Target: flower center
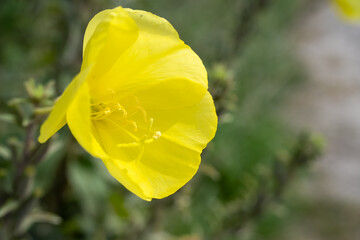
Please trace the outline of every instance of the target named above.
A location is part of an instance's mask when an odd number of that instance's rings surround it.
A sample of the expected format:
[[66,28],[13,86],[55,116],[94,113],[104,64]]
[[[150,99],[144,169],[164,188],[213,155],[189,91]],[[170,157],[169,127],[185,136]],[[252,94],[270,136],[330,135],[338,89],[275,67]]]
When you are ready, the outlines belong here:
[[91,104],[91,116],[92,120],[97,121],[109,121],[110,124],[118,128],[133,140],[132,142],[122,143],[116,144],[116,147],[125,148],[139,148],[139,153],[136,159],[140,159],[144,151],[145,144],[149,144],[161,137],[161,131],[153,131],[154,119],[147,116],[147,112],[138,104],[138,100],[135,96],[132,100],[133,104],[127,107],[128,111],[117,101],[112,101],[96,103]]
[[124,107],[121,106],[120,103],[116,102],[108,102],[102,103],[102,102],[98,104],[91,104],[91,118],[94,120],[100,120],[105,118],[112,114],[112,113],[116,111],[120,112],[125,116],[123,117],[127,117],[127,113]]

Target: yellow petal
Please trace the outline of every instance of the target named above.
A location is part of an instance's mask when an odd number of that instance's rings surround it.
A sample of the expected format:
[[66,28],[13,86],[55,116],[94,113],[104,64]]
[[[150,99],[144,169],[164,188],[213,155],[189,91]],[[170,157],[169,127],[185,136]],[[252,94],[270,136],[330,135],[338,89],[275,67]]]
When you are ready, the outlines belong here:
[[173,27],[167,20],[163,18],[146,11],[129,9],[130,8],[125,8],[127,9],[124,9],[135,22],[140,29],[140,31],[150,33],[154,35],[167,36],[165,37],[172,38],[176,41],[180,38],[177,32]]
[[160,82],[159,84],[154,85],[142,90],[137,91],[133,94],[139,99],[139,105],[147,110],[156,110],[177,109],[187,107],[198,103],[204,96],[207,91],[203,86],[195,82],[189,80],[185,78],[179,78]]
[[103,161],[110,174],[119,182],[130,191],[136,195],[144,200],[149,201],[153,198],[151,197],[146,196],[143,190],[139,185],[139,184],[136,179],[132,179],[131,174],[133,174],[132,170],[130,175],[127,169],[129,167],[128,166],[122,163],[122,161],[110,158],[104,158]]
[[83,60],[82,69],[93,63],[95,64],[92,74],[92,77],[96,80],[111,68],[124,51],[126,49],[136,41],[138,34],[138,28],[132,19],[123,8],[119,7],[117,8],[103,11],[97,14],[89,23],[84,36],[83,53]]
[[65,90],[64,92],[59,98],[55,104],[50,114],[42,125],[40,129],[40,135],[38,139],[39,143],[43,143],[46,141],[61,128],[67,123],[65,118],[66,112],[69,106],[75,97],[79,89],[82,85],[87,77],[91,68],[91,66],[82,71],[76,76]]
[[100,80],[91,84],[91,91],[95,98],[100,99],[109,94],[109,90],[119,95],[128,94],[135,91],[169,79],[187,79],[195,82],[207,89],[207,74],[202,62],[198,56],[185,44],[179,38],[177,33],[173,27],[164,19],[147,12],[125,9],[134,20],[139,28],[139,35],[135,43],[125,51],[110,71],[105,74]]
[[129,190],[145,200],[150,200],[153,198],[163,198],[172,194],[188,182],[194,175],[197,171],[201,160],[199,153],[178,145],[165,139],[160,139],[151,144],[144,146],[144,152],[142,158],[137,161],[126,162],[115,159],[105,159],[104,162],[112,176],[125,186]]
[[66,112],[66,119],[69,127],[73,135],[82,147],[95,157],[102,158],[107,157],[107,156],[98,142],[95,138],[92,132],[93,128],[92,123],[90,116],[91,112],[90,102],[89,89],[86,81],[78,91],[78,93]]
[[335,2],[339,8],[340,12],[344,17],[345,18],[349,20],[360,20],[360,1],[358,0],[335,0]]
[[196,105],[181,109],[169,110],[152,110],[148,111],[148,115],[155,119],[153,128],[161,132],[162,134],[161,138],[164,138],[177,144],[197,152],[201,153],[201,152],[215,135],[217,127],[217,117],[213,101],[211,95],[207,92],[202,100]]

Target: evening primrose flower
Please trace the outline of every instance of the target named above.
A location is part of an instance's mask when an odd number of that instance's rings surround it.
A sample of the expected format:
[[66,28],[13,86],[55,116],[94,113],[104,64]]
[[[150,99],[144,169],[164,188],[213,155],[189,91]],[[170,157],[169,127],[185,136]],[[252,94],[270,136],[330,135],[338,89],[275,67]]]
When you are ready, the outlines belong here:
[[360,0],[334,0],[339,10],[341,15],[346,19],[352,21],[359,21],[360,19]]
[[102,159],[111,175],[128,189],[143,199],[163,198],[173,193],[189,181],[197,171],[201,160],[200,154],[215,134],[217,126],[217,118],[212,98],[208,91],[207,73],[199,57],[179,37],[177,32],[168,21],[149,12],[119,8],[99,12],[89,23],[84,36],[83,53],[83,61],[80,73],[76,76],[55,104],[53,109],[40,130],[39,142],[43,143],[67,123],[73,135],[84,149],[94,156]]

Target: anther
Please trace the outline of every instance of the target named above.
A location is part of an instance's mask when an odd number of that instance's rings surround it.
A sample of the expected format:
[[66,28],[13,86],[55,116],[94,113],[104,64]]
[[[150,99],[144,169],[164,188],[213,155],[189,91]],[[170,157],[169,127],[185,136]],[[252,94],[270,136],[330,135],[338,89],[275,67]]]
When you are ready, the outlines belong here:
[[156,131],[154,135],[153,136],[154,139],[159,139],[161,136],[161,132],[160,131]]

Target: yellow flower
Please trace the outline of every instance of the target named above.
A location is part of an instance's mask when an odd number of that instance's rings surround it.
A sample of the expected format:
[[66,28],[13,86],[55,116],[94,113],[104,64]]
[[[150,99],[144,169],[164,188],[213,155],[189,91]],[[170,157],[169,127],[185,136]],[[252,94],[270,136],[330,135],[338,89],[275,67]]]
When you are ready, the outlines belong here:
[[345,19],[350,20],[360,20],[360,0],[334,0],[341,14]]
[[201,160],[200,154],[215,134],[217,126],[217,118],[212,98],[208,91],[207,73],[199,57],[181,40],[172,25],[164,19],[147,12],[118,7],[98,13],[89,23],[84,36],[83,61],[80,73],[76,76],[55,104],[52,111],[40,129],[39,142],[43,143],[67,123],[72,133],[82,147],[94,156],[102,159],[110,173],[129,190],[145,200],[165,197],[173,193],[189,181],[197,171]]

